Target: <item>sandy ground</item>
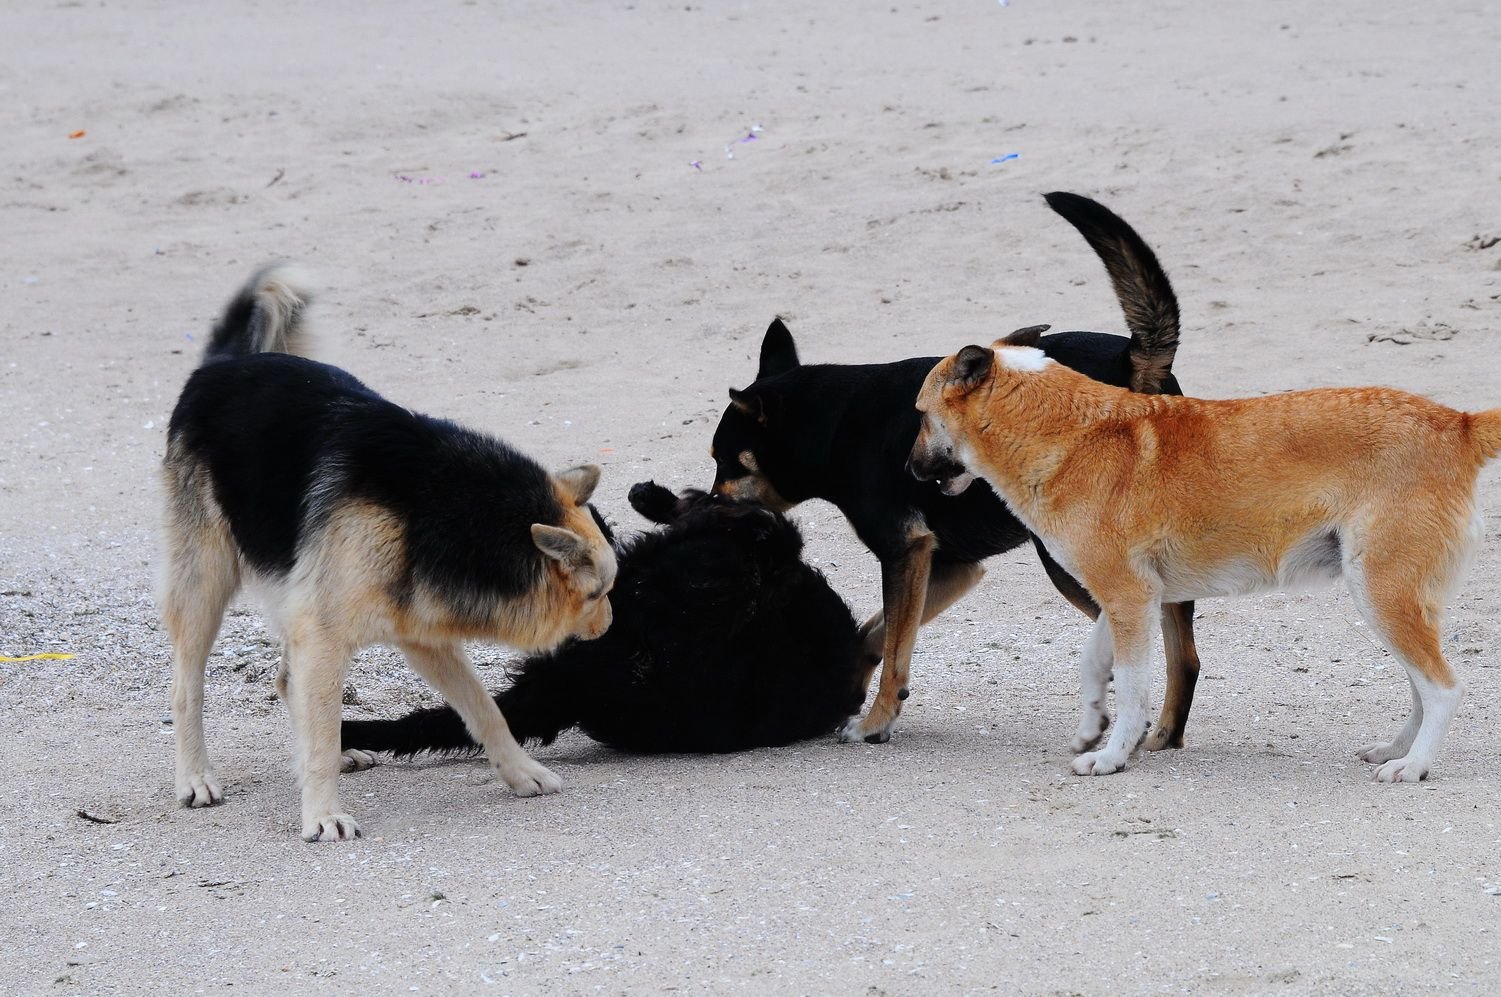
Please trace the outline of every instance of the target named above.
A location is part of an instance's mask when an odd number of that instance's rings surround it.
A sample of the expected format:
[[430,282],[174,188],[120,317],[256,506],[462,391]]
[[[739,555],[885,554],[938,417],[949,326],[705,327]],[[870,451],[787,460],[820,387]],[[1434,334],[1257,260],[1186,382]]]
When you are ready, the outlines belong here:
[[[166,645],[152,606],[158,462],[170,408],[220,304],[258,262],[289,256],[317,269],[328,355],[395,400],[498,432],[550,464],[603,463],[602,506],[627,526],[630,483],[707,484],[706,447],[727,387],[750,381],[761,330],[776,312],[789,317],[806,360],[867,362],[943,352],[1034,322],[1117,331],[1122,325],[1099,263],[1037,194],[1062,188],[1099,196],[1140,228],[1173,274],[1186,322],[1176,370],[1192,393],[1222,397],[1328,384],[1392,383],[1468,409],[1501,405],[1501,166],[1501,15],[1492,2],[1162,2],[624,3],[250,4],[14,1],[0,10],[0,653],[72,652],[73,660],[1,664],[0,992],[568,992],[941,993],[954,992],[1494,992],[1501,956],[1501,810],[1494,729],[1501,723],[1501,522],[1492,514],[1476,574],[1453,606],[1446,645],[1470,688],[1432,782],[1378,787],[1352,750],[1398,726],[1408,703],[1399,667],[1373,645],[1341,592],[1200,604],[1205,672],[1185,751],[1143,757],[1124,774],[1092,781],[1065,774],[1084,627],[1022,550],[996,559],[985,585],[922,636],[911,701],[889,745],[820,742],[729,757],[631,758],[571,736],[539,754],[568,782],[561,796],[518,801],[473,761],[387,765],[344,780],[367,837],[352,846],[302,844],[282,707],[270,695],[275,653],[253,610],[231,616],[209,673],[210,746],[231,794],[223,808],[185,813],[172,800]],[[876,567],[834,509],[814,503],[798,511],[817,562],[863,615],[876,603]],[[357,712],[395,713],[431,697],[391,654],[375,650],[356,663]],[[476,648],[489,682],[501,682],[505,649]],[[1483,498],[1501,508],[1501,472],[1483,476]]]

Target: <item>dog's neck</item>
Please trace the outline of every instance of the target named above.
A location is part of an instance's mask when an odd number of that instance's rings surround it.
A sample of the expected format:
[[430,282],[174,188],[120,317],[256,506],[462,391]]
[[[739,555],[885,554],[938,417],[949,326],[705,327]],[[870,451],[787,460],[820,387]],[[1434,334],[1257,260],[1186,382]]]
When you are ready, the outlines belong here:
[[1041,504],[1046,484],[1059,472],[1082,436],[1107,429],[1111,424],[1152,410],[1160,404],[1163,396],[1144,395],[1094,380],[1056,363],[1039,372],[1003,372],[976,398],[964,423],[970,432],[961,444],[965,464],[979,473],[1024,523],[1035,532],[1045,511]]

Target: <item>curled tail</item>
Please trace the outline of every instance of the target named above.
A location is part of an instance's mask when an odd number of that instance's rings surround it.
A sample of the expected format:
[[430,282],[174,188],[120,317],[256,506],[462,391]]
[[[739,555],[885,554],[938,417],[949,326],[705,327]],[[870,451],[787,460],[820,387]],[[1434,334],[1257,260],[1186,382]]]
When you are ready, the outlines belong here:
[[1501,454],[1501,407],[1471,414],[1473,437],[1480,449],[1484,460],[1489,461]]
[[204,358],[205,362],[245,356],[262,352],[277,352],[304,355],[309,337],[304,313],[313,296],[306,277],[299,268],[279,262],[263,267],[240,290],[230,302],[214,328]]
[[[528,659],[511,685],[493,697],[517,742],[532,741],[550,744],[564,730],[579,722],[570,706],[578,694],[564,668],[553,667],[561,663],[544,658]],[[448,755],[477,753],[483,749],[473,740],[459,715],[451,706],[420,708],[398,718],[379,720],[344,720],[341,729],[342,748],[387,752],[399,757],[409,757],[425,752]]]
[[1128,223],[1093,199],[1067,192],[1055,192],[1044,195],[1050,207],[1078,230],[1104,263],[1132,334],[1129,352],[1132,370],[1130,387],[1137,392],[1158,393],[1171,368],[1179,340],[1179,307],[1171,283],[1150,248]]

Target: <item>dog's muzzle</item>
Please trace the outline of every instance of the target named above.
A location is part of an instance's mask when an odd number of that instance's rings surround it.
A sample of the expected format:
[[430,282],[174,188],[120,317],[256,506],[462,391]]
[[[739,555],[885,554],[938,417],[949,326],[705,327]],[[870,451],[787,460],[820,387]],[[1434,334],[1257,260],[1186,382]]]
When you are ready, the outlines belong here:
[[920,453],[915,449],[906,462],[907,471],[919,481],[936,481],[944,495],[956,496],[962,493],[975,480],[975,476],[949,455]]

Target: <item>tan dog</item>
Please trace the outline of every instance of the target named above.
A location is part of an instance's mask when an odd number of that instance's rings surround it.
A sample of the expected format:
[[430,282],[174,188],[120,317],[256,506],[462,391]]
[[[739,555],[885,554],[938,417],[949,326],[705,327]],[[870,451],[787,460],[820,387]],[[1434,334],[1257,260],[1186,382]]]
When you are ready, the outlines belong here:
[[1103,609],[1081,656],[1083,709],[1075,751],[1091,747],[1106,726],[1105,689],[1114,668],[1118,719],[1104,748],[1079,754],[1072,767],[1079,774],[1108,774],[1122,769],[1144,733],[1151,695],[1150,642],[1160,603],[1281,589],[1344,577],[1362,616],[1406,669],[1412,687],[1413,711],[1395,739],[1360,750],[1382,782],[1415,782],[1427,776],[1463,689],[1440,650],[1439,618],[1478,545],[1483,527],[1474,497],[1478,471],[1501,450],[1501,409],[1466,414],[1404,392],[1381,388],[1311,390],[1255,399],[1220,401],[1138,394],[1087,379],[1031,348],[998,343],[991,349],[969,346],[940,362],[926,378],[917,402],[923,423],[908,465],[919,478],[949,481],[970,472],[987,480],[1020,520],[1041,538],[1052,556],[1087,588]]

